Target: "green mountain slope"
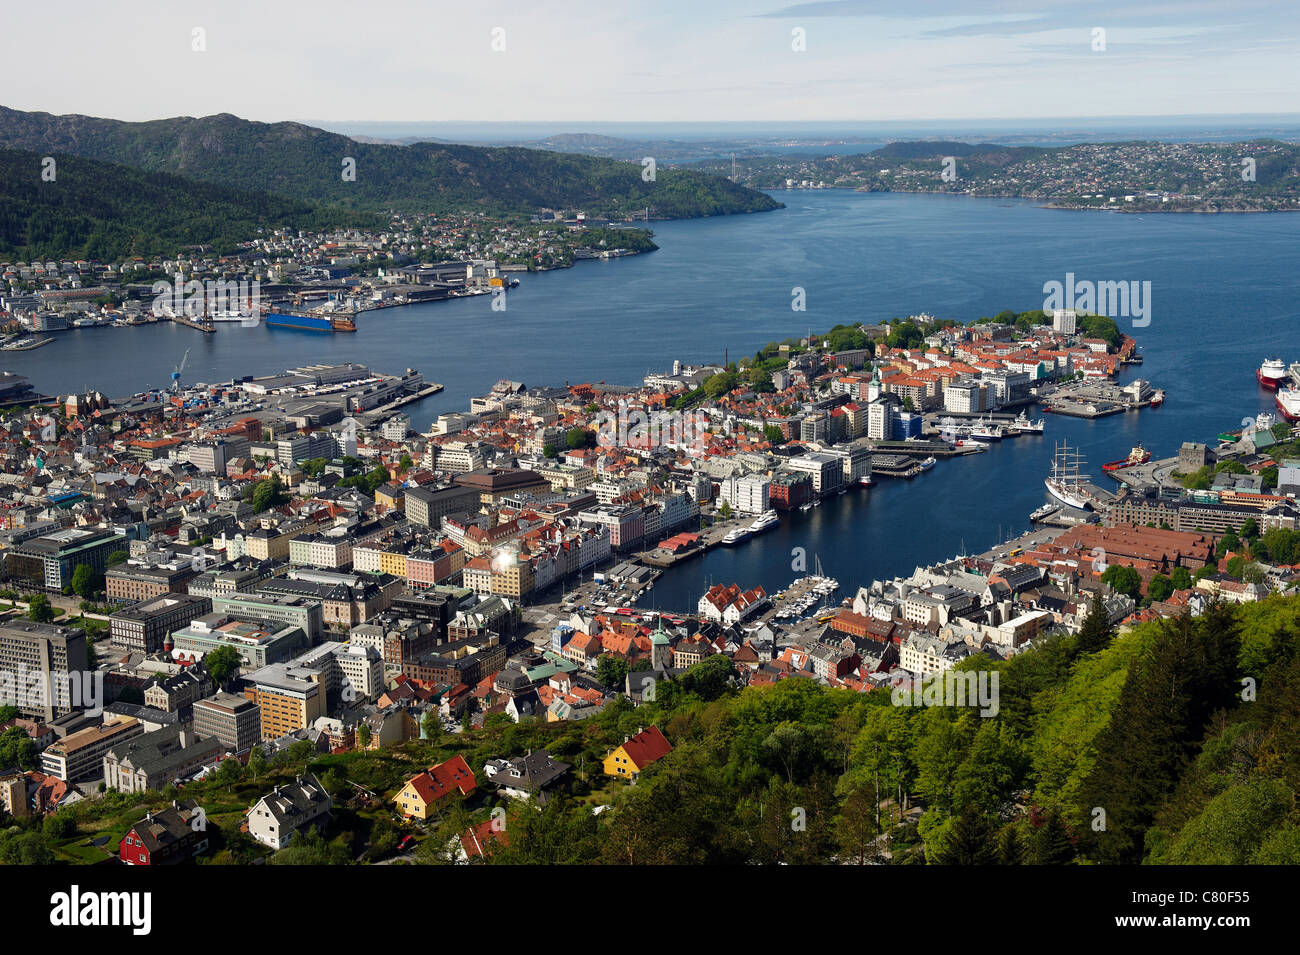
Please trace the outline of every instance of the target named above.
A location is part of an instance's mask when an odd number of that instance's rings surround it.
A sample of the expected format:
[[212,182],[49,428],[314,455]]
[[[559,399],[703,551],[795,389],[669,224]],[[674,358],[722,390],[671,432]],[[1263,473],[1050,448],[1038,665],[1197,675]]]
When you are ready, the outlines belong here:
[[285,226],[306,229],[371,222],[370,216],[351,210],[322,208],[311,203],[189,180],[164,173],[143,171],[75,156],[56,155],[55,181],[42,181],[42,153],[0,148],[0,257],[8,259],[57,258],[73,257],[106,261],[132,255],[148,256],[172,252],[185,245],[206,244],[227,252],[262,228]]
[[[588,214],[617,216],[649,209],[652,217],[678,218],[770,210],[780,205],[767,195],[709,173],[658,168],[653,182],[643,181],[641,164],[513,147],[477,147],[423,142],[407,146],[366,143],[298,123],[257,124],[228,114],[133,123],[76,115],[23,112],[0,107],[0,146],[44,153],[67,153],[247,190],[257,190],[297,199],[337,203],[368,210],[524,212],[544,208],[584,209]],[[355,181],[343,180],[343,162],[355,159]]]

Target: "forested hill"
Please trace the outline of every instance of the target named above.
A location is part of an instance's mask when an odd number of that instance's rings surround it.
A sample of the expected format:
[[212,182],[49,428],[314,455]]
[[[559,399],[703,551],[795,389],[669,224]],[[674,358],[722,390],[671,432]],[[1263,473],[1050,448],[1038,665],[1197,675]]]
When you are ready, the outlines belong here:
[[107,262],[132,255],[151,256],[171,253],[186,245],[208,245],[226,253],[255,234],[257,229],[284,226],[307,229],[346,225],[382,225],[380,218],[353,210],[324,208],[307,202],[195,181],[164,173],[144,171],[75,156],[54,154],[53,181],[42,179],[44,154],[0,148],[0,258],[14,260],[80,258]]
[[[652,182],[643,180],[641,164],[513,147],[476,147],[438,143],[418,143],[407,146],[367,143],[298,123],[257,123],[226,114],[197,118],[185,117],[137,123],[84,116],[15,111],[0,106],[0,147],[77,155],[245,190],[261,191],[296,199],[341,204],[358,209],[421,212],[480,210],[493,213],[526,212],[542,208],[583,210],[592,215],[620,216],[649,209],[651,217],[680,218],[772,210],[780,205],[768,196],[710,173],[657,168]],[[344,159],[355,160],[355,181],[343,179]]]

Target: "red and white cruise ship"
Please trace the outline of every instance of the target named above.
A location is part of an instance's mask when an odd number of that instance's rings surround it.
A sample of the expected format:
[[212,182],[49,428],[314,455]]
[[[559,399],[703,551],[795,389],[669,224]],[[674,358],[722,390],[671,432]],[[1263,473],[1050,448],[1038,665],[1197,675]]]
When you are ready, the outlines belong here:
[[1277,390],[1287,380],[1287,369],[1285,363],[1277,357],[1265,360],[1257,371],[1257,379],[1260,385],[1270,390]]
[[1300,389],[1292,388],[1278,388],[1275,397],[1275,402],[1286,420],[1293,422],[1300,421]]

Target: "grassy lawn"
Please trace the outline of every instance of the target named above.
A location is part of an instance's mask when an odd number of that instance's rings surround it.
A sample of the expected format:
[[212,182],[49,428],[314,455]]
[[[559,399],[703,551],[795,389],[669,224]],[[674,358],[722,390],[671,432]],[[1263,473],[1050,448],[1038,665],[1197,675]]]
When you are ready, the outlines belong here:
[[115,859],[120,837],[109,842],[102,848],[84,844],[92,838],[80,832],[76,837],[64,843],[51,846],[57,860],[76,864],[98,864],[110,859]]

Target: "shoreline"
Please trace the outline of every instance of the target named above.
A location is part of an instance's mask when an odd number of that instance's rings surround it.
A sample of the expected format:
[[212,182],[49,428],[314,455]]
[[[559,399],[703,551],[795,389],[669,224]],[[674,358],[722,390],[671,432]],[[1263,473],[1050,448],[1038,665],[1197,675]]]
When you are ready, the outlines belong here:
[[767,192],[829,192],[833,191],[872,194],[1013,200],[1024,202],[1036,208],[1054,211],[1100,212],[1128,214],[1260,214],[1300,212],[1300,197],[1294,200],[1295,205],[1285,208],[1197,208],[1182,204],[1160,203],[1149,206],[1126,202],[1122,205],[1101,206],[1046,199],[1042,197],[980,192],[955,192],[924,190],[885,189],[829,185],[823,188],[777,187],[755,187]]

